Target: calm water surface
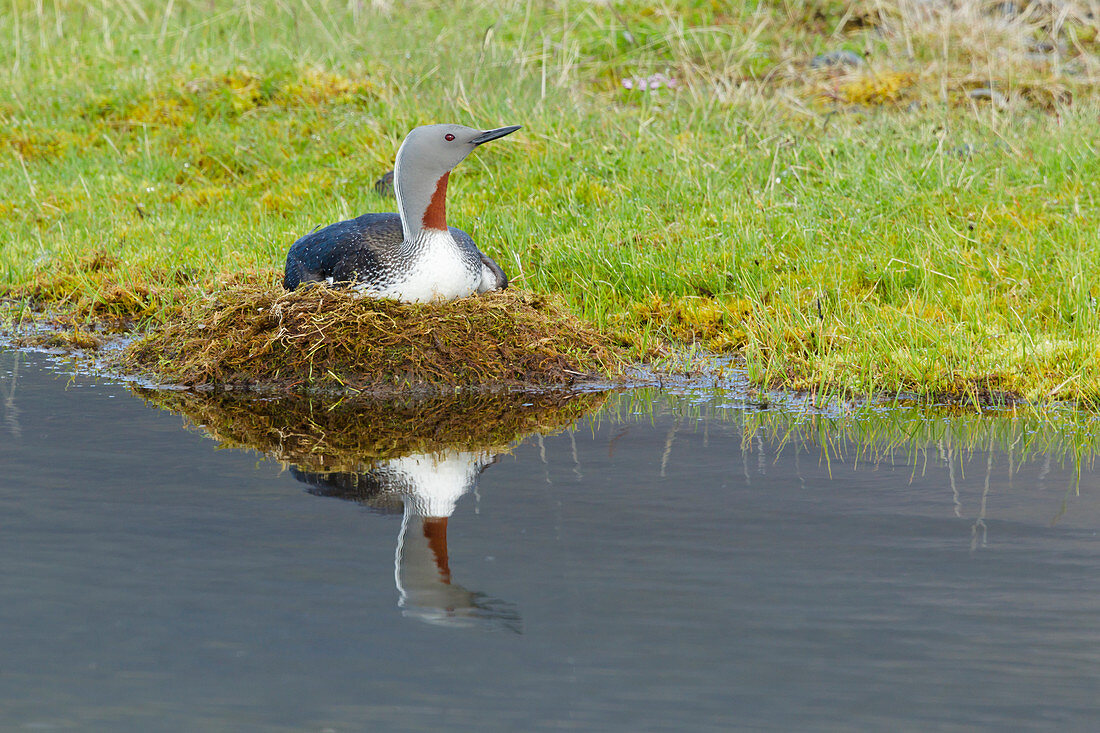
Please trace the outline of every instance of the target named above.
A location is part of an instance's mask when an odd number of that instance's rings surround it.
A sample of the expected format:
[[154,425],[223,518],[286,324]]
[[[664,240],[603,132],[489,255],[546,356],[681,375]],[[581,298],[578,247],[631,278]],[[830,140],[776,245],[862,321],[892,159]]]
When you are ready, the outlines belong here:
[[660,397],[650,404],[615,399],[572,432],[527,437],[510,455],[481,450],[396,459],[371,474],[326,476],[219,444],[172,413],[149,406],[122,386],[58,373],[41,355],[0,354],[0,730],[209,731],[512,730],[1094,730],[1100,715],[1100,481],[1087,467],[1078,487],[1073,463],[943,442],[874,459],[837,437],[840,454],[824,461],[819,441],[745,428],[760,416],[721,394]]

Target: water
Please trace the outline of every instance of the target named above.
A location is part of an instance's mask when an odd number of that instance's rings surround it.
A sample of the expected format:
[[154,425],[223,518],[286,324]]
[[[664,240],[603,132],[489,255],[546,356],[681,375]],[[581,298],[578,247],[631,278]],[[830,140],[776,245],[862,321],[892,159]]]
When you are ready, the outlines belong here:
[[[789,417],[742,407],[727,394],[656,397],[654,402],[615,397],[573,431],[525,438],[509,455],[476,448],[349,466],[336,476],[285,464],[244,449],[226,449],[172,412],[150,406],[121,386],[59,373],[40,356],[0,354],[0,729],[108,731],[615,730],[1091,730],[1100,712],[1100,506],[1097,475],[1056,454],[1005,452],[1012,442],[927,423],[930,440],[896,443],[893,451],[818,427],[792,434]],[[227,427],[208,414],[203,421],[229,443]],[[276,442],[294,442],[285,425]]]

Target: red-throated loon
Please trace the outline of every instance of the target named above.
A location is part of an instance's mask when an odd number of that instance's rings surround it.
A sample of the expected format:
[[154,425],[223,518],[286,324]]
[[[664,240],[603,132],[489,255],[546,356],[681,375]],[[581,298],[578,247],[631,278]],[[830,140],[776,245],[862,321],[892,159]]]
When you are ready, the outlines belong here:
[[367,214],[322,228],[295,241],[286,258],[284,288],[293,290],[305,282],[347,283],[360,294],[416,302],[453,299],[507,287],[508,280],[498,264],[479,250],[468,233],[445,224],[445,196],[450,171],[478,146],[516,131],[519,125],[483,131],[455,124],[438,124],[414,128],[405,139],[396,156],[394,181],[399,213]]

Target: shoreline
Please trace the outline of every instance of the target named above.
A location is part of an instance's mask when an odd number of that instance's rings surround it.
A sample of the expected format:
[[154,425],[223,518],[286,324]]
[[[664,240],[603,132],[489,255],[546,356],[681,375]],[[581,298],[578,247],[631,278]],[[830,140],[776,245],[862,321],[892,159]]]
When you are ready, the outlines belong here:
[[[380,399],[425,397],[463,393],[469,394],[622,391],[654,388],[675,393],[719,389],[736,394],[762,410],[775,406],[825,413],[844,405],[843,411],[853,413],[863,409],[906,408],[972,412],[1018,410],[1032,412],[1072,410],[1100,415],[1097,411],[1084,408],[1070,400],[1055,400],[1033,403],[1014,393],[985,391],[963,394],[922,394],[915,392],[884,393],[846,397],[838,394],[825,394],[823,400],[809,390],[766,389],[750,382],[744,362],[736,357],[675,350],[666,351],[663,364],[629,363],[617,378],[594,374],[579,375],[569,383],[488,382],[472,385],[417,383],[403,385],[379,384],[356,388],[329,384],[304,386],[287,380],[232,381],[197,385],[173,381],[155,370],[137,368],[124,355],[125,350],[149,334],[137,329],[119,330],[119,324],[93,324],[92,330],[71,329],[59,324],[55,317],[27,309],[35,315],[16,328],[2,320],[5,313],[0,302],[0,348],[41,353],[53,358],[72,358],[78,365],[76,372],[98,375],[141,388],[211,395],[222,394],[253,395],[257,398],[302,397],[338,400],[351,396]],[[91,336],[95,346],[81,345]]]

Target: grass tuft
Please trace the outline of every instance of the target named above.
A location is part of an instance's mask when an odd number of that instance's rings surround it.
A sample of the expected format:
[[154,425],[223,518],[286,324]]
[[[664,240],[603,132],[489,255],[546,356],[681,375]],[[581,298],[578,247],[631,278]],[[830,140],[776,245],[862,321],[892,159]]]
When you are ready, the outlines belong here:
[[104,340],[95,334],[91,333],[79,328],[74,328],[48,332],[16,336],[11,341],[12,345],[21,348],[34,348],[57,349],[65,351],[77,350],[84,351],[96,351],[104,345]]
[[254,279],[241,276],[216,291],[184,305],[175,316],[128,349],[125,358],[133,367],[151,372],[158,378],[190,386],[310,387],[359,390],[427,386],[448,388],[501,385],[568,385],[583,379],[620,375],[627,365],[625,354],[606,337],[582,325],[553,298],[514,290],[446,303],[410,304],[364,297],[315,284],[287,293],[278,284],[275,272]]

